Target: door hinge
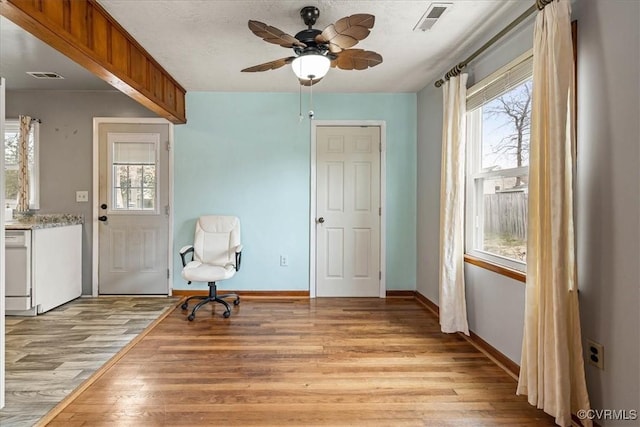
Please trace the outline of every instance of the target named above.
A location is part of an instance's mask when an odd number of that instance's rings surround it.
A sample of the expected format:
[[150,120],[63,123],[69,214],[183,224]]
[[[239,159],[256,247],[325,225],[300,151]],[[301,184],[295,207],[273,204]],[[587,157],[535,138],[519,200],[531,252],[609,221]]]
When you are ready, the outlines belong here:
[[382,152],[382,142],[380,142],[379,147],[379,152]]
[[383,208],[379,207],[379,216],[381,216],[381,209]]
[[170,207],[171,206],[167,205],[165,207],[165,214],[168,216],[170,213]]
[[170,271],[167,267],[167,279],[171,278],[170,277]]
[[381,280],[382,276],[382,274],[380,270],[379,272],[379,280]]
[[166,141],[166,150],[168,151],[172,150],[171,149],[170,141]]

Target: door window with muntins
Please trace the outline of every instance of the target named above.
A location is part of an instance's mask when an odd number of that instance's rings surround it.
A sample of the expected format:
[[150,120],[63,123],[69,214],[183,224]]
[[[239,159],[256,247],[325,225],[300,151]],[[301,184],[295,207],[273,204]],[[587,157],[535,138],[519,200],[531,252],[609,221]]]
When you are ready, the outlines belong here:
[[147,141],[141,140],[139,133],[134,141],[122,139],[122,134],[114,136],[110,133],[111,175],[111,210],[116,211],[142,211],[157,212],[157,196],[158,190],[157,186],[156,171],[158,160],[158,144],[157,135],[149,134]]

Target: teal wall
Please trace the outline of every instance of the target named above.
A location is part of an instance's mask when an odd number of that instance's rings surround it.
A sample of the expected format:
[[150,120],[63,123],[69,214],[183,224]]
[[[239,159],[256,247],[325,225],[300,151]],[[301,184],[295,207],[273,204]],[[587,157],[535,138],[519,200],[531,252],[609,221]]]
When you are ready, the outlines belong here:
[[[242,224],[243,262],[241,272],[225,283],[225,288],[240,290],[309,290],[310,123],[308,118],[299,121],[299,95],[291,93],[244,93],[190,92],[187,96],[188,124],[175,127],[174,177],[174,253],[192,241],[195,219],[202,214],[226,214],[239,216]],[[386,217],[387,249],[387,289],[414,290],[416,281],[416,94],[313,94],[313,106],[316,120],[382,120],[386,122],[387,140]],[[177,254],[174,260],[174,289],[206,289],[206,284],[188,284],[180,277],[181,263]],[[279,267],[280,254],[288,255],[289,267]],[[303,98],[303,111],[309,110],[309,99],[307,93]]]

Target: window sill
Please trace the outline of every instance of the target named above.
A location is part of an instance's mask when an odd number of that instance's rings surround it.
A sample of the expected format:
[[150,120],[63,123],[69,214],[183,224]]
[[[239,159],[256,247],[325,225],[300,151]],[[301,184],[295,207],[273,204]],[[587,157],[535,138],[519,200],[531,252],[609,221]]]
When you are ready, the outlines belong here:
[[466,254],[464,256],[464,261],[474,265],[494,272],[521,282],[526,283],[526,274],[520,271],[508,268],[491,263],[479,258]]

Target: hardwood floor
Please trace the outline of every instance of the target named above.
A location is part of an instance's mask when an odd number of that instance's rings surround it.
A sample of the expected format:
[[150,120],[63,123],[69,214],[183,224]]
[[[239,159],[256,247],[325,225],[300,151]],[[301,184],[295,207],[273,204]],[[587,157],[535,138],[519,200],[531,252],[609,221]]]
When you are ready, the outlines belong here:
[[6,341],[5,380],[6,404],[0,412],[0,426],[31,427],[44,415],[101,367],[165,311],[177,304],[178,298],[163,298],[101,297],[97,298],[79,298],[44,314],[34,317],[19,317],[7,316],[5,335]]
[[552,418],[530,406],[523,397],[515,396],[515,381],[459,335],[441,334],[436,318],[411,297],[388,299],[244,300],[229,319],[222,318],[222,308],[216,307],[213,317],[209,308],[202,308],[194,322],[187,322],[185,312],[177,308],[51,421],[50,426],[273,426],[554,426]]

